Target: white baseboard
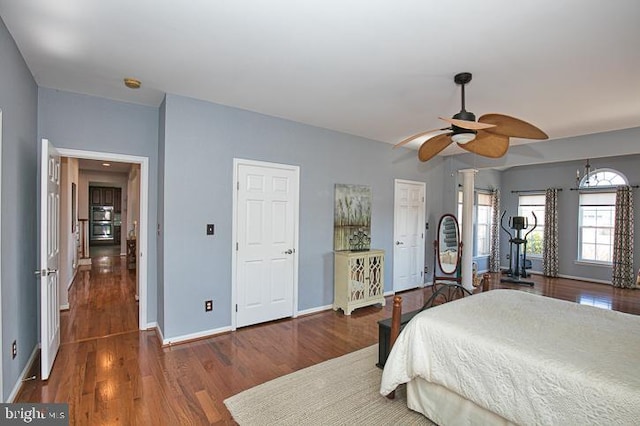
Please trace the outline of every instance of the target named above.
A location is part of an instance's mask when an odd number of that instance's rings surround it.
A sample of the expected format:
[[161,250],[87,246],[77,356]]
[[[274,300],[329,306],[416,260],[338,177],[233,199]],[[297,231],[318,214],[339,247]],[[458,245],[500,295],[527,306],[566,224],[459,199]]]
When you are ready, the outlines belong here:
[[65,303],[67,304],[61,304],[59,307],[60,311],[65,311],[70,309],[70,307],[69,303]]
[[567,279],[583,281],[591,282],[601,284],[613,285],[611,281],[594,279],[592,278],[577,277],[568,275],[560,274],[559,273],[558,277]]
[[334,305],[327,305],[323,306],[307,309],[300,311],[297,312],[297,316],[302,316],[316,313],[332,309]]
[[37,357],[38,352],[40,348],[38,343],[34,348],[24,368],[19,376],[17,381],[7,399],[7,402],[12,403],[19,392],[25,379],[27,378],[27,374],[32,367]]
[[[205,338],[214,336],[221,333],[227,332],[232,330],[231,326],[228,326],[215,329],[207,330],[195,333],[167,338],[162,337],[162,344],[170,346],[171,345],[190,341]],[[156,328],[159,332],[159,328],[157,327]],[[160,336],[163,334],[160,332]]]
[[92,263],[92,262],[91,258],[82,258],[78,260],[78,264],[79,266],[86,265],[91,265]]
[[[594,279],[595,278],[582,277],[574,276],[563,274],[559,274],[558,277],[561,278],[581,281],[590,282],[602,284],[612,285],[611,281]],[[527,270],[529,274],[544,276],[544,271],[531,270]],[[507,269],[509,268],[504,268]]]

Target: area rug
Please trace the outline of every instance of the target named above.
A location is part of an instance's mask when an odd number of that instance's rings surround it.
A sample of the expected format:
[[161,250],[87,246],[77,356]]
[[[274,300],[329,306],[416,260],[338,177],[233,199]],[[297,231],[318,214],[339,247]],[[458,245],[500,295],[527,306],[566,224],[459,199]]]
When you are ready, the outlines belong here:
[[395,400],[390,400],[378,394],[382,371],[376,367],[378,349],[377,344],[364,349],[318,364],[265,383],[228,398],[224,402],[235,420],[240,426],[265,425],[428,425],[434,424],[420,414],[409,410],[406,405],[405,387],[401,386],[397,392]]

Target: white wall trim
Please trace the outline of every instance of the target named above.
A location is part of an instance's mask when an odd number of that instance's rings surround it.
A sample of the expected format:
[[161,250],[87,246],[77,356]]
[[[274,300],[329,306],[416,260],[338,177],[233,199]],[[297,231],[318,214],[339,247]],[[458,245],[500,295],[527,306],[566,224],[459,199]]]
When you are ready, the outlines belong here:
[[298,314],[300,316],[308,315],[325,311],[333,309],[333,305],[324,305],[326,306],[322,306],[303,310],[299,311]]
[[34,348],[24,368],[18,377],[17,381],[14,386],[6,402],[12,403],[19,392],[23,384],[23,382],[27,377],[28,372],[30,371],[33,366],[34,362],[36,361],[37,355],[40,349],[40,345],[38,343]]
[[[562,274],[559,274],[558,277],[561,278],[580,281],[590,282],[600,284],[612,285],[611,281],[595,279],[593,278],[581,277]],[[543,276],[544,275],[543,271],[539,271],[529,270],[529,274],[539,275]]]
[[[0,107],[0,242],[1,240],[1,231],[2,225],[1,215],[2,207],[1,202],[2,198],[1,194],[2,182],[2,148],[2,110]],[[2,349],[5,347],[3,339],[2,330],[2,288],[3,288],[1,279],[2,275],[2,263],[1,244],[0,246],[0,348]],[[0,402],[4,402],[4,398],[3,391],[4,388],[3,383],[3,360],[2,353],[0,353]]]
[[140,217],[138,245],[138,272],[140,293],[139,312],[139,329],[144,330],[148,329],[148,269],[149,265],[148,258],[148,245],[149,225],[148,220],[149,204],[149,157],[121,154],[71,149],[61,148],[56,148],[61,156],[75,158],[132,163],[140,165]]
[[[231,327],[227,326],[219,328],[207,330],[199,332],[167,338],[162,337],[162,344],[165,345],[170,345],[189,342],[189,341],[211,337],[226,332],[232,331]],[[161,337],[162,335],[159,328],[160,327],[156,327]]]
[[233,195],[232,204],[232,236],[231,240],[232,262],[231,293],[231,330],[236,330],[237,326],[237,317],[235,307],[237,303],[237,257],[238,253],[236,249],[237,235],[237,201],[238,193],[237,189],[238,175],[238,169],[240,165],[245,165],[263,167],[273,167],[295,171],[298,185],[294,208],[294,223],[295,223],[293,248],[296,254],[293,259],[294,264],[292,317],[295,318],[299,315],[298,309],[299,259],[300,254],[299,245],[299,232],[300,170],[300,166],[262,161],[234,158],[233,161],[233,170],[232,191]]

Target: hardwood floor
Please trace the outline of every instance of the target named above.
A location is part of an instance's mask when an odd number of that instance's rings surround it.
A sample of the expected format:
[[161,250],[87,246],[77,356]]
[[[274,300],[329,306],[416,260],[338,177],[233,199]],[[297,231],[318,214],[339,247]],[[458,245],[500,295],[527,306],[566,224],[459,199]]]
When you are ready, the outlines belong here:
[[[241,391],[280,376],[377,343],[377,320],[391,316],[391,300],[388,296],[386,307],[373,306],[355,310],[350,317],[331,310],[311,315],[249,327],[197,341],[163,348],[154,331],[137,331],[137,305],[133,297],[135,281],[118,258],[104,258],[77,277],[70,294],[71,310],[62,315],[63,341],[50,378],[46,383],[38,379],[25,383],[15,402],[69,402],[71,424],[85,425],[106,424],[172,425],[195,424],[234,424],[223,403],[224,399]],[[563,279],[550,279],[534,276],[535,286],[531,287],[500,284],[498,274],[491,277],[491,288],[511,288],[636,314],[640,314],[640,291],[616,289],[611,286]],[[405,312],[419,308],[431,292],[427,287],[402,293]],[[40,365],[35,365],[31,374],[37,374]]]

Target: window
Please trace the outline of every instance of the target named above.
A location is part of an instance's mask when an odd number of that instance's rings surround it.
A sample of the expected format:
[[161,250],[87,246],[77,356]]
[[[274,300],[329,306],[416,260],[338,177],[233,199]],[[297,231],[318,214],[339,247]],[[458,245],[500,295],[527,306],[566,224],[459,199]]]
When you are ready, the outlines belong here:
[[580,193],[579,203],[578,260],[583,261],[608,264],[612,264],[613,251],[616,194],[613,189],[618,185],[625,185],[629,182],[623,175],[613,169],[598,169],[583,177],[580,183],[580,188],[586,190]]
[[580,193],[579,223],[579,260],[586,261],[612,263],[614,222],[615,214],[615,198],[616,196],[614,192],[596,192],[594,193]]
[[491,204],[492,198],[490,194],[482,193],[478,193],[477,197],[476,218],[476,237],[475,241],[476,245],[476,252],[477,256],[490,256],[491,232],[493,213]]
[[537,218],[537,226],[527,237],[527,243],[526,252],[527,256],[542,256],[543,250],[544,231],[545,221],[545,194],[536,194],[534,195],[519,195],[519,215],[527,217],[528,229],[522,231],[522,237],[533,228]]
[[[491,195],[486,193],[475,193],[474,214],[475,221],[474,226],[474,246],[472,252],[474,256],[490,256],[491,230],[493,215],[493,210],[491,204]],[[460,231],[462,234],[462,219],[463,197],[463,192],[458,190],[458,218]]]

